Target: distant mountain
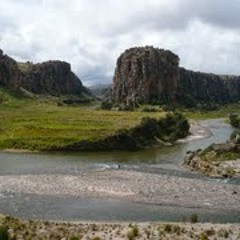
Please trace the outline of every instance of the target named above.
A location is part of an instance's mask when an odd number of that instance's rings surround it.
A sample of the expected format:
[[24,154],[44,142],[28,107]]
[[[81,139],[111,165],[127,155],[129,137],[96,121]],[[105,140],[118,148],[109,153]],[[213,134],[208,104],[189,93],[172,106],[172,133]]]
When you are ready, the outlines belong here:
[[2,50],[0,50],[0,86],[4,87],[10,90],[19,91],[26,91],[34,94],[41,95],[48,95],[57,97],[71,95],[85,98],[92,96],[91,91],[84,87],[80,79],[71,71],[71,67],[69,63],[60,61],[49,61],[41,63],[35,64],[29,62],[25,63],[19,63],[10,57],[6,55],[4,55]]
[[194,106],[202,102],[228,103],[240,101],[240,76],[226,76],[190,71],[179,67],[179,57],[171,51],[150,47],[136,47],[126,50],[118,59],[113,80],[112,99],[115,102],[129,104],[130,102],[149,103],[162,103],[181,102],[187,105]]
[[111,86],[111,84],[96,84],[89,87],[89,88],[93,94],[97,97],[102,99],[110,97],[111,93],[112,84]]

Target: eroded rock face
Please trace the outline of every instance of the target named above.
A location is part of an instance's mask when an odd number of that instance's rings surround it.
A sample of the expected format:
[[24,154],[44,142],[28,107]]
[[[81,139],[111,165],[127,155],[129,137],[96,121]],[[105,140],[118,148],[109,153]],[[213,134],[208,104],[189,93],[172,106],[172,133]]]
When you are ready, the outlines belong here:
[[39,94],[56,96],[67,95],[73,95],[80,96],[83,94],[87,95],[91,95],[89,90],[85,88],[79,78],[71,71],[71,67],[69,63],[60,61],[49,61],[42,63],[37,64],[33,64],[29,62],[25,63],[18,63],[13,59],[3,54],[2,50],[0,50],[0,85],[8,88],[11,90],[16,90],[23,89],[35,94]]
[[227,103],[236,102],[240,100],[240,76],[227,76],[212,74],[197,72],[190,71],[180,67],[180,74],[181,88],[182,96],[186,98],[191,97],[197,101],[213,101],[219,103]]
[[71,67],[69,63],[64,62],[60,61],[49,61],[44,63],[36,64],[30,64],[27,71],[25,71],[23,80],[21,86],[25,89],[33,93],[39,94],[43,94],[56,96],[65,95],[77,95],[83,92],[87,92],[86,88],[83,86],[79,78],[71,71]]
[[6,55],[4,55],[2,50],[0,48],[0,86],[6,87],[15,90],[20,86],[21,78],[22,78],[21,73],[18,68],[17,63],[15,60]]
[[116,102],[123,102],[127,103],[129,101],[149,102],[160,99],[173,100],[178,98],[180,87],[180,77],[178,65],[179,61],[178,56],[169,51],[164,50],[151,47],[140,48],[132,48],[126,51],[118,58],[113,83],[112,99]]
[[199,102],[210,102],[223,103],[236,102],[240,100],[240,76],[222,76],[214,74],[210,74],[190,71],[179,67],[179,57],[170,51],[151,47],[139,47],[126,50],[118,59],[113,80],[112,95],[112,99],[114,102],[127,104],[131,101],[133,102],[137,101],[141,103],[156,103],[185,102],[189,102],[195,104]]

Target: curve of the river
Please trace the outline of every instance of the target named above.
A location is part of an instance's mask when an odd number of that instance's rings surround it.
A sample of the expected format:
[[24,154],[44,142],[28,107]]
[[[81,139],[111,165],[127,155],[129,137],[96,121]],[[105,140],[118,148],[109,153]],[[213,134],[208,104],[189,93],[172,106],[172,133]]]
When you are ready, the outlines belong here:
[[[201,121],[201,124],[194,124],[194,134],[188,138],[170,147],[148,149],[136,152],[80,153],[72,154],[64,153],[14,153],[0,152],[0,213],[7,214],[28,218],[34,218],[58,220],[87,220],[104,221],[108,220],[133,221],[153,221],[162,220],[179,221],[196,212],[202,221],[221,222],[240,222],[240,183],[234,180],[225,181],[220,179],[211,179],[182,167],[181,164],[187,151],[206,147],[212,143],[223,142],[227,140],[233,129],[221,119]],[[175,191],[174,200],[171,191]],[[215,192],[215,194],[210,194],[206,191]],[[232,191],[237,193],[232,196]],[[208,201],[204,200],[208,196]],[[72,181],[72,185],[68,184]]]

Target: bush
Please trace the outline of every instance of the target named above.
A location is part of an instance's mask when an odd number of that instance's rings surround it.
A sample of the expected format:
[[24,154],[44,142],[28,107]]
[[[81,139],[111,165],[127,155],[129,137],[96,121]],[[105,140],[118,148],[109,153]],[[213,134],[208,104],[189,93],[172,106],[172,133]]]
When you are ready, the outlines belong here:
[[1,226],[0,227],[0,240],[10,240],[10,237],[8,231],[8,227],[3,225]]
[[149,139],[150,138],[155,137],[153,136],[158,135],[159,131],[160,131],[158,123],[158,120],[154,118],[144,117],[141,121],[140,126],[137,128],[136,129],[139,133],[140,134],[144,136]]
[[233,113],[229,115],[230,124],[234,127],[239,128],[240,128],[240,116],[238,114],[234,113]]
[[174,141],[180,138],[186,137],[188,135],[190,126],[187,119],[180,113],[176,112],[171,112],[173,113],[167,113],[165,118],[161,119],[160,120],[159,124],[161,129],[162,129],[162,134],[167,137],[168,137],[170,141]]
[[72,236],[71,238],[70,236],[70,240],[80,240],[80,238],[76,236]]
[[230,139],[236,143],[237,144],[239,144],[240,142],[240,130],[236,130],[231,134]]
[[139,230],[137,226],[132,226],[131,230],[127,233],[127,237],[129,240],[133,240],[137,237],[139,236]]
[[106,110],[111,110],[113,106],[112,102],[107,101],[103,101],[101,104],[101,109]]
[[150,139],[154,140],[155,137],[165,140],[174,141],[180,138],[186,137],[188,135],[190,126],[187,120],[182,114],[174,112],[175,113],[167,113],[165,118],[158,119],[146,117],[142,119],[141,123],[131,130],[131,136],[135,139],[137,138],[149,141]]
[[142,109],[142,112],[157,112],[157,109],[153,107],[146,107]]
[[159,119],[147,117],[142,118],[141,122],[137,126],[130,129],[123,129],[116,132],[115,135],[109,137],[105,139],[103,144],[107,144],[110,149],[119,149],[136,150],[140,148],[157,144],[162,141],[158,140],[169,141],[174,141],[180,138],[186,137],[189,132],[189,125],[187,120],[182,114],[178,113],[168,113],[165,118],[161,118]]
[[195,213],[193,213],[190,217],[190,222],[193,223],[197,223],[198,221],[198,215]]

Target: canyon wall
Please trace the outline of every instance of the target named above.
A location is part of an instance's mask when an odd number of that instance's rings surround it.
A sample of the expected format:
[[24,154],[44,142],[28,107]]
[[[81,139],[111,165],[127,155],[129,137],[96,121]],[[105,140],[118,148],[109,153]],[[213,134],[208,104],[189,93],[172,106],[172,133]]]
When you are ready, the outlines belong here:
[[190,71],[179,67],[179,57],[170,51],[151,47],[137,47],[126,50],[118,59],[113,80],[112,93],[112,102],[129,104],[129,102],[148,103],[160,103],[183,102],[187,101],[196,103],[201,102],[208,102],[225,103],[236,102],[240,100],[240,76],[226,76]]

